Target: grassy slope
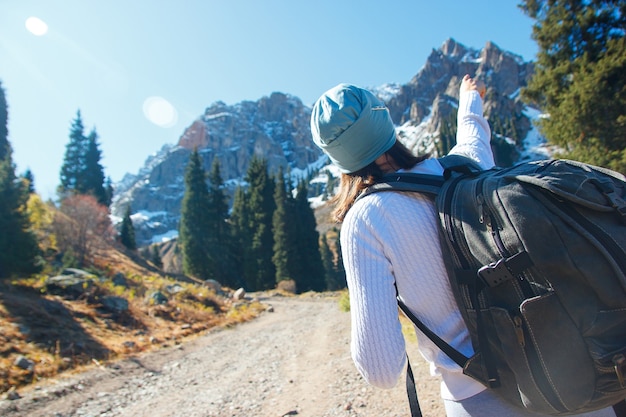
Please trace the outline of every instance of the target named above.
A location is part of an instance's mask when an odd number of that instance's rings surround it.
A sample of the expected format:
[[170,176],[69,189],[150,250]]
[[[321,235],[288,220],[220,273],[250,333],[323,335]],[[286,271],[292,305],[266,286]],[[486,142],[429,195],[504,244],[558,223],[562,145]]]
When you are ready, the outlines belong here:
[[[97,261],[98,269],[105,271],[104,279],[95,281],[96,285],[76,300],[47,293],[44,284],[45,276],[0,283],[0,393],[21,387],[39,379],[52,377],[60,373],[78,370],[131,354],[177,343],[216,326],[227,326],[256,317],[264,308],[260,303],[241,302],[233,303],[228,293],[221,296],[201,283],[176,281],[156,273],[150,266],[137,263],[122,253],[111,250]],[[101,299],[105,296],[117,296],[129,300],[129,310],[115,314],[102,308]],[[168,295],[169,301],[165,304],[157,305],[149,300],[149,294],[158,290]],[[127,280],[127,286],[114,286],[110,279],[116,272],[122,272]],[[21,355],[34,363],[33,369],[22,369],[14,363]],[[166,288],[177,285],[179,292],[170,295]]]

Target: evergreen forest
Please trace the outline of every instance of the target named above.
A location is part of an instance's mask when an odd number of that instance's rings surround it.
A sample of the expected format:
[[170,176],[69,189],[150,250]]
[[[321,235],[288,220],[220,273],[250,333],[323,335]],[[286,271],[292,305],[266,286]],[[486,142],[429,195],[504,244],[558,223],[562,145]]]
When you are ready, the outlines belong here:
[[[242,287],[249,291],[271,289],[283,282],[292,282],[298,292],[333,290],[345,287],[337,230],[329,236],[317,233],[314,213],[308,201],[309,190],[306,181],[293,182],[290,172],[269,172],[267,161],[257,158],[250,163],[243,185],[238,187],[231,202],[225,191],[218,160],[214,159],[209,173],[204,171],[202,155],[196,150],[191,153],[185,173],[185,193],[182,206],[178,240],[184,273],[202,280],[215,280],[231,288]],[[626,169],[626,0],[523,0],[519,7],[534,22],[532,36],[539,48],[534,71],[522,95],[524,101],[541,109],[547,116],[538,123],[544,137],[559,149],[559,156],[613,169],[624,174]],[[95,128],[86,130],[79,109],[73,118],[59,176],[58,202],[44,202],[36,193],[36,179],[29,170],[20,175],[15,172],[8,129],[9,107],[0,81],[0,262],[0,279],[28,276],[41,272],[53,273],[63,267],[90,267],[97,252],[107,245],[133,253],[138,253],[129,204],[121,224],[116,228],[111,224],[109,209],[113,196],[113,187],[101,163],[100,138]],[[443,153],[453,145],[455,120],[443,120],[438,152]],[[514,120],[490,120],[495,134],[517,140]],[[158,250],[149,247],[148,260],[157,267],[162,266]],[[500,160],[507,161],[506,149]]]

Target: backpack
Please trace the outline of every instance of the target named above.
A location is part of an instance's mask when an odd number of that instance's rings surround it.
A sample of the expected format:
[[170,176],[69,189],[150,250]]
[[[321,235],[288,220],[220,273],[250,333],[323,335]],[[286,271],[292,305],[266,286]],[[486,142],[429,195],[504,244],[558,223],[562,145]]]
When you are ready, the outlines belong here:
[[[470,333],[475,354],[469,359],[434,334],[398,300],[400,309],[469,376],[480,382],[510,403],[536,413],[558,416],[583,413],[615,405],[615,409],[625,406],[626,390],[626,201],[626,180],[623,175],[603,168],[568,160],[550,160],[527,162],[511,167],[481,171],[467,158],[455,155],[439,158],[445,170],[444,177],[397,172],[386,176],[383,181],[368,188],[363,195],[381,191],[415,191],[434,195],[439,214],[442,251],[455,298]],[[421,416],[410,365],[407,371],[407,387],[413,416]]]

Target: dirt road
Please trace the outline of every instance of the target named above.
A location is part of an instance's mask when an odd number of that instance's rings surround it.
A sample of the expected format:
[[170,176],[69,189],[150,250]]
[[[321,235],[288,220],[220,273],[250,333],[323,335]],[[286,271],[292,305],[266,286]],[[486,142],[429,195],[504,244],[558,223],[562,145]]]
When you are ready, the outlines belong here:
[[[336,298],[322,297],[300,298],[285,298],[275,296],[260,300],[273,307],[273,312],[266,312],[254,321],[231,328],[214,331],[185,343],[97,368],[81,374],[42,383],[27,391],[20,391],[21,399],[0,401],[0,417],[59,417],[90,416],[111,417],[117,416],[132,417],[276,417],[297,415],[309,417],[338,416],[409,416],[403,378],[393,390],[382,390],[368,386],[355,369],[349,355],[349,313],[340,312]],[[441,401],[438,397],[438,382],[428,375],[428,369],[417,353],[416,346],[409,344],[409,351],[418,383],[421,406],[426,417],[443,415]]]

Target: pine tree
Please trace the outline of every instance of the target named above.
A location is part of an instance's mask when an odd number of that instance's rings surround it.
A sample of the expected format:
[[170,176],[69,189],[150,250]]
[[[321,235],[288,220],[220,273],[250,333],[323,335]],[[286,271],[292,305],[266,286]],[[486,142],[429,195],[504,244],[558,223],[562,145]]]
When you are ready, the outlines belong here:
[[272,259],[276,269],[276,283],[285,280],[295,279],[297,275],[300,264],[299,255],[297,251],[297,231],[295,226],[294,211],[294,200],[288,186],[290,179],[285,177],[281,166],[276,176],[274,198],[276,206],[273,216],[273,221],[274,251]]
[[298,292],[315,291],[321,291],[325,290],[325,274],[320,251],[319,240],[319,234],[316,229],[316,222],[313,210],[308,200],[308,190],[305,181],[300,181],[297,188],[297,192],[295,200],[296,204],[296,221],[298,232],[297,246],[301,259],[301,274],[296,281]]
[[160,255],[158,245],[154,244],[156,245],[152,245],[151,256],[151,262],[158,268],[162,268],[163,264],[162,259]]
[[327,236],[324,234],[321,236],[320,249],[322,261],[324,267],[325,275],[325,279],[326,289],[333,291],[340,289],[339,285],[335,281],[336,274],[335,273],[333,259],[333,254],[328,244]]
[[109,203],[110,206],[111,201],[112,203],[114,193],[114,189],[113,187],[111,178],[107,176],[105,180],[104,187],[106,195],[106,199]]
[[105,187],[105,180],[104,169],[100,162],[102,157],[101,151],[99,147],[98,138],[98,134],[94,128],[87,138],[84,159],[84,167],[81,176],[83,178],[77,191],[82,194],[90,194],[94,196],[100,204],[109,207],[111,200],[109,193]]
[[508,136],[512,139],[515,144],[520,145],[521,145],[521,143],[517,129],[515,123],[515,121],[512,116],[508,121]]
[[15,173],[15,167],[12,160],[12,149],[8,137],[8,108],[3,87],[0,82],[0,231],[0,278],[6,278],[20,274],[30,274],[38,270],[37,260],[39,252],[35,236],[30,229],[30,222],[27,216],[26,205],[29,193],[23,182],[17,179]]
[[218,159],[214,157],[208,179],[209,179],[208,197],[209,201],[209,228],[207,231],[207,248],[213,267],[214,272],[212,278],[229,287],[233,287],[238,284],[238,277],[232,268],[234,258],[233,251],[233,247],[230,241],[230,235],[228,219],[228,198],[224,190],[223,180],[221,174],[220,164]]
[[489,118],[489,123],[491,128],[492,134],[491,144],[496,165],[502,167],[513,166],[518,155],[514,145],[510,144],[507,138],[513,139],[516,135],[514,122],[512,117],[503,121],[501,118],[496,115]]
[[[327,179],[324,188],[322,200],[325,201],[327,200],[335,194],[335,189],[338,183],[338,179],[334,177],[331,171],[327,169],[325,173]],[[311,190],[314,192],[316,190]],[[314,194],[319,194],[318,192]]]
[[242,186],[238,186],[235,190],[231,214],[229,219],[230,231],[230,237],[229,241],[232,249],[233,264],[231,266],[234,276],[237,278],[238,286],[243,287],[247,290],[251,290],[249,283],[249,274],[252,274],[253,267],[249,267],[252,249],[251,241],[252,231],[250,225],[250,216],[246,192]]
[[539,48],[534,73],[528,85],[522,92],[522,98],[542,108],[550,117],[541,120],[540,129],[549,141],[564,150],[561,156],[611,168],[626,173],[626,149],[623,144],[626,133],[626,17],[626,0],[601,1],[557,0],[524,0],[520,6],[529,17],[535,20],[532,36]]
[[72,122],[70,130],[69,141],[66,146],[63,163],[61,168],[60,179],[61,183],[58,189],[59,194],[62,198],[71,193],[78,193],[82,186],[82,182],[81,174],[84,172],[85,162],[84,156],[86,152],[87,143],[87,139],[84,135],[84,127],[80,110],[78,110],[75,118]]
[[210,207],[208,188],[206,182],[206,174],[198,151],[194,150],[191,154],[185,173],[185,191],[181,205],[181,216],[178,243],[182,247],[183,261],[183,271],[187,274],[205,280],[213,277],[214,271],[214,265],[208,253],[207,235],[210,225],[209,213]]
[[27,189],[29,194],[31,194],[35,193],[34,180],[34,176],[31,170],[27,169],[22,176],[22,177],[26,184]]
[[276,179],[274,198],[276,206],[273,216],[273,229],[274,243],[272,260],[276,269],[276,282],[292,279],[293,277],[290,272],[288,266],[288,255],[289,245],[287,241],[288,234],[286,230],[287,224],[286,220],[288,207],[284,181],[284,175],[281,167]]
[[336,247],[335,248],[336,258],[334,263],[335,267],[335,281],[339,283],[341,289],[347,287],[346,273],[344,267],[342,253],[341,244],[340,231],[335,228],[332,229],[337,235],[335,242]]
[[8,105],[6,101],[5,92],[0,81],[0,161],[4,161],[11,157],[12,150],[10,144],[8,140]]
[[439,134],[440,134],[439,140],[435,144],[438,156],[443,156],[449,153],[449,152],[456,143],[456,138],[457,122],[455,113],[441,119],[440,128]]
[[84,126],[80,110],[78,110],[76,117],[73,121],[70,130],[70,139],[67,145],[60,176],[61,183],[58,189],[61,199],[71,194],[93,195],[100,204],[109,207],[112,197],[112,187],[106,188],[104,169],[100,162],[102,157],[98,141],[98,136],[96,130],[92,129],[88,136],[84,136]]
[[246,278],[253,289],[262,290],[273,288],[275,281],[275,268],[272,261],[273,251],[273,245],[272,222],[275,205],[273,196],[274,186],[269,174],[267,161],[254,156],[250,163],[245,180],[249,185],[247,201],[251,234],[251,248],[250,259],[245,261],[247,266],[254,269],[245,271]]
[[131,217],[131,210],[130,205],[128,205],[125,212],[121,225],[120,236],[120,241],[127,249],[131,250],[135,250],[136,248],[135,229]]

